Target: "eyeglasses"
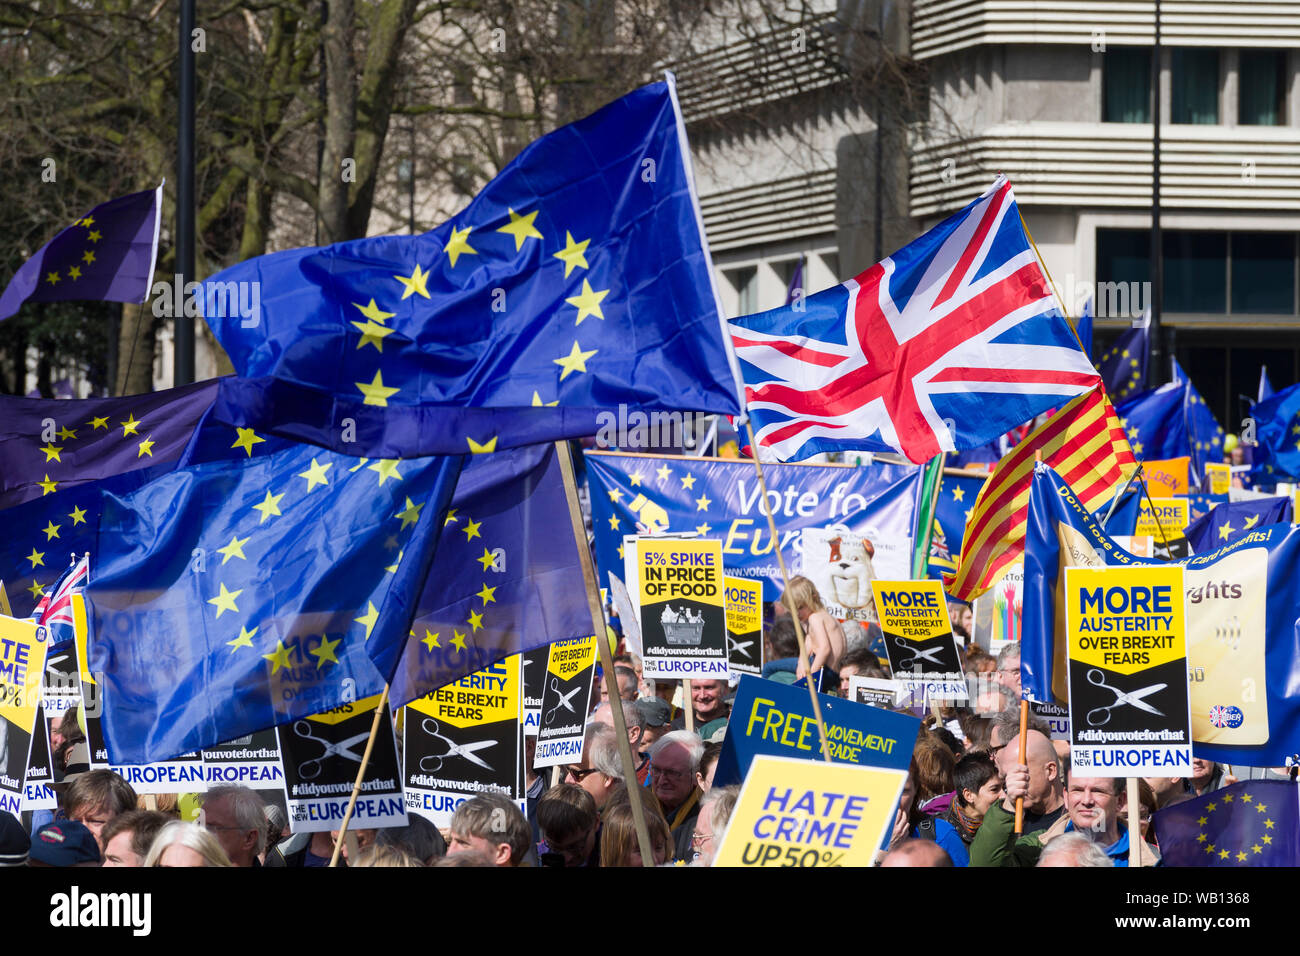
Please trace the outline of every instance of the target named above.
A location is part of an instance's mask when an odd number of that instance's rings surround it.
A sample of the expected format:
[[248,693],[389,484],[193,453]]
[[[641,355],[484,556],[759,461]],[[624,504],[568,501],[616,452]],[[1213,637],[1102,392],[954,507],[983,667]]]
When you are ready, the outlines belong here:
[[576,781],[580,782],[585,779],[588,775],[598,772],[595,768],[590,768],[584,769],[580,767],[571,766],[566,768],[566,776],[571,777]]
[[659,767],[652,764],[650,772],[654,775],[669,779],[684,779],[687,775],[686,771],[669,768]]
[[692,847],[698,847],[713,839],[713,833],[701,834],[697,832],[692,834],[691,841]]

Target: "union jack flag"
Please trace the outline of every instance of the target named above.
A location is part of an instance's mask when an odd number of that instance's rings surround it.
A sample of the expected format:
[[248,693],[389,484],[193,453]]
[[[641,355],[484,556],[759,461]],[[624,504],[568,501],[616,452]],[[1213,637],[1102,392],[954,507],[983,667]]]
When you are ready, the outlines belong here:
[[59,643],[73,638],[74,621],[71,597],[89,582],[89,555],[85,554],[74,562],[58,579],[51,594],[43,597],[33,614],[38,624],[47,627],[50,642]]
[[1061,312],[1025,235],[1009,182],[1001,175],[980,198],[892,256],[845,283],[783,308],[735,319],[730,324],[758,442],[783,460],[802,459],[819,452],[855,449],[900,452],[914,462],[927,461],[939,452],[972,449],[1096,386],[1100,379]]
[[1210,708],[1209,718],[1212,725],[1217,728],[1223,728],[1228,726],[1229,722],[1228,710],[1225,706],[1217,705]]

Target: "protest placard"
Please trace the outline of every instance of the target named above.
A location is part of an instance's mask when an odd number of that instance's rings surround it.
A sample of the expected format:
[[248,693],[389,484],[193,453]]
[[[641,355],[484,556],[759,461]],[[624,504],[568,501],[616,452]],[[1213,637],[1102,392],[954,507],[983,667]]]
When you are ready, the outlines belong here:
[[522,673],[522,696],[521,725],[526,736],[533,736],[537,734],[541,713],[543,692],[546,681],[546,674],[550,653],[549,644],[530,649],[519,656]]
[[904,688],[919,692],[927,700],[966,700],[969,696],[941,582],[930,580],[873,582],[881,626],[894,678],[912,686]]
[[714,866],[781,867],[809,867],[870,866],[894,823],[895,811],[907,774],[905,770],[827,763],[761,754],[753,760],[714,861]]
[[38,634],[38,626],[32,621],[0,616],[0,809],[17,816],[21,810],[30,750],[41,698],[40,692],[46,652],[46,645]]
[[273,727],[202,751],[205,779],[209,787],[221,785],[241,785],[256,790],[282,791],[284,774],[276,731]]
[[850,699],[871,706],[889,709],[896,707],[902,687],[897,681],[853,675],[850,679]]
[[1065,573],[1066,613],[1072,768],[1083,775],[1136,776],[1189,776],[1191,765],[1191,723],[1188,684],[1183,570],[1182,566],[1117,568],[1066,568]]
[[55,783],[53,762],[50,749],[50,744],[43,704],[40,704],[34,726],[27,765],[22,810],[27,811],[54,809],[58,806],[57,796],[51,784]]
[[436,826],[446,827],[459,804],[481,792],[496,792],[522,804],[520,785],[522,687],[520,655],[511,656],[407,704],[404,720],[403,770],[407,793],[407,809],[430,819]]
[[1148,493],[1153,497],[1161,497],[1184,496],[1189,494],[1189,480],[1190,458],[1186,456],[1162,460],[1144,460],[1143,465],[1143,473]]
[[581,760],[586,718],[589,712],[597,654],[595,638],[557,642],[550,645],[542,701],[541,715],[533,766],[539,768],[577,763]]
[[1207,492],[1211,495],[1220,496],[1228,496],[1231,486],[1231,465],[1226,463],[1206,463],[1204,468],[1209,487]]
[[876,575],[874,563],[875,544],[867,534],[850,532],[846,527],[839,525],[828,528],[805,528],[803,535],[799,573],[811,580],[822,598],[826,612],[836,619],[875,623],[878,619],[872,588]]
[[762,582],[758,580],[724,576],[725,587],[728,663],[730,677],[738,679],[742,674],[761,675],[763,663],[763,627]]
[[636,591],[643,648],[643,676],[648,679],[727,679],[728,672],[721,542],[710,540],[640,538],[638,542]]
[[[339,829],[347,808],[381,696],[377,695],[276,727],[284,774],[284,792],[292,832],[318,832]],[[392,716],[384,707],[350,825],[357,828],[377,828],[407,825]]]
[[1033,715],[1046,721],[1050,728],[1050,736],[1052,740],[1070,741],[1070,735],[1069,709],[1052,702],[1030,701],[1030,708]]
[[[715,772],[714,786],[723,786],[742,782],[755,755],[764,754],[822,760],[822,748],[808,690],[746,675],[742,677],[733,700],[729,726]],[[818,698],[827,734],[831,759],[835,761],[907,770],[921,722],[916,717],[821,694]]]

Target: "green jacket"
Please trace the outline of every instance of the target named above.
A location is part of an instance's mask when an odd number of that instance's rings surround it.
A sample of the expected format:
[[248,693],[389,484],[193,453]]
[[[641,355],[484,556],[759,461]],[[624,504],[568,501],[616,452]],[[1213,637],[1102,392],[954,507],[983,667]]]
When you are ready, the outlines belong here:
[[1034,867],[1043,849],[1039,833],[1026,834],[1017,838],[1014,832],[1015,815],[1009,812],[999,803],[989,808],[969,848],[971,867]]

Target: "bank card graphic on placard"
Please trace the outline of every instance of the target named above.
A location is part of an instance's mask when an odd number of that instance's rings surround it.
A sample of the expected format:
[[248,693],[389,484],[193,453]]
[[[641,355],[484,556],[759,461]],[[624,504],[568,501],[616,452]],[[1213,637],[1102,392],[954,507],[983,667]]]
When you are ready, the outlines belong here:
[[935,688],[934,697],[945,699],[966,699],[968,694],[941,582],[931,580],[873,581],[876,602],[891,668],[895,679],[903,680],[907,676],[910,680],[944,678],[944,686]]
[[728,673],[722,554],[721,542],[715,540],[642,538],[637,545],[637,591],[643,647],[643,677],[650,678],[694,679],[727,679]]
[[[380,700],[380,694],[276,727],[283,766],[286,803],[292,832],[317,832],[339,829],[352,792]],[[407,822],[391,714],[385,705],[350,825],[360,829],[406,826]]]
[[1083,776],[1189,776],[1191,771],[1191,723],[1189,710],[1183,568],[1177,565],[1096,569],[1070,568],[1065,570],[1066,615],[1072,770]]
[[594,637],[560,642],[550,645],[542,698],[541,715],[533,767],[539,768],[579,763],[581,759],[586,717],[589,712],[597,654],[596,643]]
[[407,704],[404,722],[404,772],[408,809],[430,819],[438,827],[447,827],[457,806],[481,792],[495,792],[521,803],[519,764],[521,759],[522,671],[519,655],[511,656]]
[[728,663],[731,676],[737,678],[743,674],[761,675],[763,663],[763,621],[762,584],[760,580],[726,576],[724,580],[725,587]]

